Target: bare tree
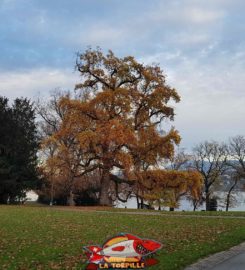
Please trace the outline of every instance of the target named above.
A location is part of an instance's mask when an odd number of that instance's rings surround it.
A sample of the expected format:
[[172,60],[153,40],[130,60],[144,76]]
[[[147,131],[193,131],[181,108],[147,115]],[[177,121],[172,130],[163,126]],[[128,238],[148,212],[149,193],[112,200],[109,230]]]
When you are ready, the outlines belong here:
[[190,162],[192,158],[192,156],[186,153],[184,149],[182,148],[178,148],[176,151],[175,155],[169,159],[170,164],[170,168],[173,170],[184,170],[189,168]]
[[196,146],[193,150],[194,155],[194,167],[202,174],[204,182],[204,193],[205,197],[206,209],[208,212],[210,209],[210,199],[213,184],[224,174],[227,169],[228,148],[225,144],[221,144],[217,142],[213,141],[210,142],[206,141]]
[[229,151],[230,159],[229,166],[233,168],[241,178],[244,178],[245,176],[245,137],[240,135],[239,135],[230,139],[229,144]]
[[235,199],[236,198],[232,197],[232,193],[237,185],[240,179],[239,175],[235,172],[234,171],[230,172],[229,179],[229,185],[228,190],[226,195],[225,204],[226,211],[228,211],[231,204],[231,200],[235,201]]
[[231,196],[241,179],[245,177],[245,137],[240,135],[230,138],[228,147],[229,149],[229,159],[227,162],[227,164],[229,168],[229,186],[226,197],[226,211],[228,211],[230,206],[230,204]]
[[47,137],[51,135],[59,129],[61,121],[62,121],[64,114],[64,113],[59,103],[60,99],[65,96],[69,96],[71,92],[65,91],[63,91],[59,89],[55,89],[55,90],[51,92],[51,97],[47,99],[42,98],[38,97],[35,103],[36,107],[36,110],[39,116],[40,137],[41,135],[43,139]]
[[[58,131],[64,115],[59,102],[62,97],[70,95],[70,92],[59,90],[61,89],[56,89],[51,92],[51,97],[48,99],[43,99],[45,98],[38,97],[35,103],[37,113],[39,117],[38,120],[39,136],[41,141],[44,142],[47,138],[51,136]],[[52,160],[55,155],[58,146],[56,142],[50,140],[49,142],[45,142],[45,147],[42,147],[39,152],[39,157],[43,164],[49,157]],[[49,166],[45,166],[45,177],[47,177],[50,184],[50,205],[54,204],[53,203],[55,190],[54,184],[55,186],[55,166],[54,162],[49,162]]]

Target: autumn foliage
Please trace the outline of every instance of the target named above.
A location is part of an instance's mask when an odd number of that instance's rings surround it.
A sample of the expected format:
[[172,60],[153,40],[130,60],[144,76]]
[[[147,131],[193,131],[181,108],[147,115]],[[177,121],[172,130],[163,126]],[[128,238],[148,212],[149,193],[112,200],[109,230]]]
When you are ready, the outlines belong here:
[[[162,131],[164,120],[172,121],[174,117],[174,109],[169,103],[180,102],[180,97],[174,88],[167,85],[162,71],[158,65],[144,65],[139,63],[132,57],[118,58],[110,50],[106,56],[99,50],[90,50],[78,55],[76,67],[81,76],[81,83],[76,85],[76,95],[72,97],[68,95],[60,99],[59,105],[62,112],[62,118],[58,129],[45,139],[44,146],[52,144],[56,146],[52,158],[56,175],[67,175],[71,193],[76,180],[89,174],[94,171],[99,171],[100,178],[99,201],[100,205],[111,205],[113,200],[125,198],[131,195],[141,196],[141,199],[147,199],[150,195],[157,199],[161,197],[158,193],[164,190],[172,190],[176,193],[190,192],[193,196],[197,196],[201,183],[199,174],[192,172],[165,171],[160,169],[163,161],[173,157],[175,147],[180,141],[180,137],[177,131],[173,128],[167,131]],[[143,186],[146,191],[143,195],[139,192],[138,186]],[[49,166],[49,158],[44,166]]]
[[194,198],[194,199],[198,199],[201,192],[202,182],[203,180],[200,174],[196,171],[180,171],[172,170],[170,171],[157,169],[159,170],[151,170],[140,172],[137,179],[138,179],[137,184],[140,188],[143,197],[161,207],[161,205],[168,206],[173,208],[178,207],[178,203],[181,196],[190,196]]

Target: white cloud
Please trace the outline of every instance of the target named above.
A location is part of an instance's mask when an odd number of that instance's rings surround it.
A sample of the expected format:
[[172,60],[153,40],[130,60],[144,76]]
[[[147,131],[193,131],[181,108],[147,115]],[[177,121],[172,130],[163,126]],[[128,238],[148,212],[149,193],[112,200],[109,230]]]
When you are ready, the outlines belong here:
[[198,33],[191,35],[187,32],[188,33],[180,33],[180,34],[175,36],[175,38],[173,38],[174,42],[185,45],[194,45],[203,44],[207,44],[213,38],[209,35],[204,33]]
[[21,71],[17,71],[11,72],[12,71],[4,72],[0,72],[0,95],[6,96],[10,99],[23,96],[24,97],[35,98],[39,93],[42,95],[47,96],[48,92],[56,88],[60,88],[68,90],[73,90],[75,85],[79,80],[78,74],[71,71],[66,70],[50,69],[36,69],[34,70]]
[[160,62],[163,69],[167,76],[167,83],[171,86],[176,88],[181,97],[181,103],[174,105],[176,109],[176,115],[175,120],[172,124],[179,130],[182,137],[182,146],[189,148],[203,140],[214,139],[222,141],[238,134],[245,134],[245,126],[243,125],[245,112],[245,93],[244,89],[245,81],[244,73],[245,63],[245,57],[243,53],[238,53],[233,56],[225,54],[221,52],[213,56],[208,62],[204,62],[202,56],[194,57],[184,55],[178,52],[169,57],[169,53],[159,53],[142,59],[144,63]]
[[[189,22],[199,24],[207,24],[216,22],[218,20],[222,19],[224,16],[224,12],[220,10],[202,9],[204,8],[195,7],[191,7],[185,9],[182,14],[184,14],[182,16],[183,20]],[[181,22],[181,17],[180,20]]]
[[[48,2],[38,6],[34,1],[31,6],[22,3],[15,9],[19,0],[0,1],[2,16],[2,36],[7,38],[2,46],[5,50],[1,57],[1,68],[6,70],[16,65],[21,68],[30,68],[24,71],[5,71],[0,74],[0,94],[6,95],[12,99],[18,96],[34,97],[38,92],[46,94],[51,90],[57,87],[72,89],[79,80],[78,75],[68,70],[59,69],[74,63],[67,60],[72,53],[89,45],[94,46],[100,45],[103,49],[112,49],[116,54],[123,55],[133,54],[142,62],[147,63],[157,62],[161,64],[167,75],[167,82],[178,90],[182,98],[181,103],[176,105],[177,116],[174,124],[180,131],[183,138],[183,144],[189,146],[203,139],[222,139],[231,135],[241,133],[245,134],[245,128],[241,125],[245,111],[243,104],[245,104],[244,90],[245,80],[244,73],[245,63],[243,25],[244,21],[242,15],[245,5],[244,0],[169,0],[148,2],[144,5],[138,4],[132,5],[132,1],[125,1],[123,5],[108,5],[106,14],[97,10],[87,1],[87,6],[81,3],[75,8],[71,5],[64,5],[65,1],[61,1],[59,12],[53,13],[53,5],[49,6]],[[38,70],[36,66],[48,66]]]
[[222,9],[221,5],[216,8],[215,9],[215,5],[202,5],[202,1],[180,1],[182,2],[174,1],[170,2],[162,2],[154,9],[150,11],[148,16],[151,20],[161,22],[176,23],[180,25],[186,24],[190,23],[200,25],[213,23],[217,21],[222,19],[225,15],[225,13]]
[[105,24],[101,23],[103,24],[93,24],[88,30],[86,37],[83,37],[83,41],[86,40],[87,44],[100,44],[115,45],[121,44],[124,40],[125,34],[125,29],[120,29],[111,25]]

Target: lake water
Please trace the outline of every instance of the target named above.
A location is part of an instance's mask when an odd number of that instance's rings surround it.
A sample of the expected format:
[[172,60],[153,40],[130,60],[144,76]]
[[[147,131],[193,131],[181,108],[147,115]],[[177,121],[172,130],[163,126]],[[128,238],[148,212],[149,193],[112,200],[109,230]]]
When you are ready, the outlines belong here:
[[[230,207],[229,211],[245,211],[245,192],[236,192],[236,204],[234,207]],[[193,209],[193,205],[192,207],[191,202],[184,198],[183,198],[180,203],[180,207],[175,209],[177,211],[192,211]],[[116,207],[119,208],[126,208],[124,207],[131,208],[137,208],[137,205],[136,198],[130,198],[127,203],[125,203],[117,202]],[[224,205],[222,208],[222,204],[221,200],[218,200],[218,210],[220,210],[224,211],[225,209]],[[218,192],[214,195],[216,195],[221,198],[225,196],[226,194],[223,192]],[[203,205],[203,206],[198,208],[197,211],[205,210],[205,206]],[[164,208],[162,209],[168,210],[168,207]]]

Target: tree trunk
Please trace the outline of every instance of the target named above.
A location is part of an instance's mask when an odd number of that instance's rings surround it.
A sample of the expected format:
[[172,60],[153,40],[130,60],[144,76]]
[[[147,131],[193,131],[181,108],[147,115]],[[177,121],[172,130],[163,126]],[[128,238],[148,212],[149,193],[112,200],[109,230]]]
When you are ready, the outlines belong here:
[[230,202],[230,196],[231,192],[229,191],[227,195],[226,204],[226,210],[228,213]]
[[230,198],[232,190],[234,189],[238,181],[236,178],[235,182],[231,187],[228,192],[226,202],[226,211],[230,210],[229,209],[230,203]]
[[137,209],[140,209],[140,205],[139,198],[140,197],[136,196],[137,205]]
[[67,200],[67,205],[70,206],[75,206],[74,195],[72,191],[71,190],[69,196]]
[[206,206],[206,211],[210,211],[210,197],[209,190],[207,189],[205,190],[206,196],[205,202]]
[[112,202],[109,196],[110,180],[110,175],[109,170],[105,170],[107,171],[103,171],[102,176],[101,183],[101,187],[99,203],[102,206],[112,206]]
[[194,201],[193,210],[195,212],[197,207],[197,203],[195,202]]
[[50,205],[51,207],[54,203],[54,184],[53,177],[53,173],[51,173],[51,182],[50,197]]
[[140,207],[140,209],[144,209],[144,200],[145,199],[141,198]]

